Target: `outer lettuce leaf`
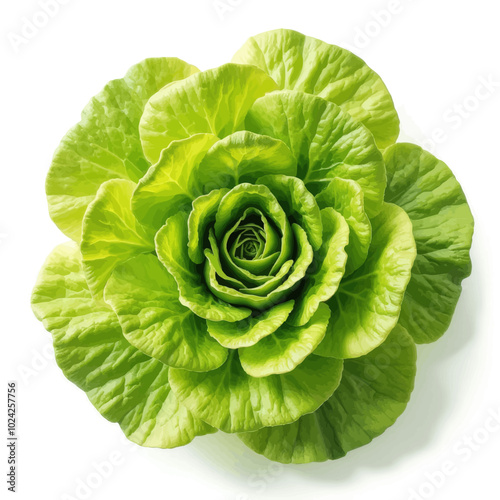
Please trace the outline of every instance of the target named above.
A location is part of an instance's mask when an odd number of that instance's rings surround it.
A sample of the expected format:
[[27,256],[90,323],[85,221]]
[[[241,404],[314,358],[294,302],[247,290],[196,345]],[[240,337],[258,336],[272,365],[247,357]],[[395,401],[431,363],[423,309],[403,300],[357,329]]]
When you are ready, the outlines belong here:
[[156,230],[162,227],[167,218],[181,210],[190,210],[194,199],[201,195],[202,191],[198,187],[195,173],[197,168],[209,149],[217,142],[218,138],[210,134],[198,134],[186,139],[172,142],[169,147],[162,151],[159,161],[149,169],[147,173],[139,182],[132,199],[132,209],[137,218],[143,223],[151,226]]
[[106,283],[115,267],[121,263],[136,255],[154,251],[154,231],[138,222],[130,208],[132,194],[136,186],[132,181],[114,179],[104,183],[99,189],[95,198],[89,206],[84,218],[82,239],[80,247],[83,257],[85,275],[90,289],[94,295],[101,297]]
[[187,444],[196,436],[216,432],[213,428],[196,418],[184,407],[179,404],[169,385],[167,366],[145,355],[133,347],[123,338],[117,317],[104,303],[95,300],[88,289],[83,273],[81,258],[76,245],[70,243],[59,246],[51,253],[41,271],[32,295],[32,307],[37,317],[53,335],[55,355],[58,364],[68,379],[86,392],[91,402],[104,417],[113,422],[118,422],[128,438],[140,445],[153,447],[170,448]]
[[226,432],[244,432],[256,430],[262,427],[280,425],[293,422],[305,414],[314,411],[332,395],[340,382],[342,371],[342,361],[311,355],[293,371],[282,375],[273,375],[262,378],[249,377],[242,368],[236,352],[232,350],[226,363],[219,369],[205,373],[198,373],[175,369],[171,369],[169,375],[170,384],[178,399],[197,416],[208,423]]
[[103,90],[91,100],[82,113],[82,120],[67,133],[55,153],[46,181],[46,190],[51,218],[64,234],[76,241],[80,241],[84,212],[103,182],[116,178],[136,181],[147,171],[149,164],[144,155],[139,136],[139,122],[148,99],[160,89],[171,82],[185,78],[197,72],[198,69],[176,58],[155,58],[145,60],[131,68],[123,79],[114,80],[107,84]]
[[158,161],[161,151],[173,141],[183,139],[198,133],[210,133],[222,138],[242,129],[246,113],[256,99],[276,89],[276,84],[266,73],[252,66],[227,64],[217,68],[195,74],[184,81],[171,84],[163,88],[150,99],[146,106],[140,122],[140,133],[143,149],[147,158],[153,163]]
[[254,183],[260,176],[271,173],[295,176],[297,168],[295,159],[288,147],[281,141],[269,137],[256,134],[246,131],[236,132],[214,144],[201,163],[196,173],[197,183],[205,193],[217,188],[232,188],[241,183]]
[[411,271],[416,255],[416,247],[412,232],[412,224],[406,213],[396,205],[385,203],[381,212],[376,218],[372,219],[373,235],[372,243],[365,264],[351,275],[342,281],[337,292],[328,303],[332,312],[332,316],[324,339],[314,353],[337,358],[354,358],[367,354],[382,343],[397,324],[406,288],[411,276]]
[[389,182],[386,194],[387,200],[400,206],[408,213],[413,225],[413,232],[417,246],[417,256],[401,311],[400,323],[407,328],[417,343],[428,343],[436,340],[443,335],[448,328],[461,292],[461,281],[471,273],[470,250],[474,228],[474,221],[465,196],[458,182],[448,167],[431,154],[412,144],[397,144],[385,152]]
[[176,281],[179,291],[179,300],[181,304],[191,309],[197,316],[214,321],[224,321],[235,322],[247,318],[251,313],[250,309],[235,307],[222,301],[210,293],[196,266],[189,257],[187,252],[188,236],[187,216],[183,211],[167,219],[166,223],[156,235],[156,251],[159,259]]
[[342,381],[332,397],[315,412],[302,417],[296,422],[289,425],[265,428],[255,432],[240,434],[240,439],[250,448],[272,460],[284,463],[304,463],[338,459],[350,451],[366,444],[389,428],[402,413],[406,407],[413,389],[416,370],[416,348],[409,334],[402,327],[397,326],[384,343],[369,354],[359,358],[345,361]]
[[239,356],[241,364],[246,373],[253,377],[265,377],[271,375],[282,374],[290,372],[303,362],[316,348],[324,337],[330,316],[330,310],[326,304],[321,304],[305,326],[296,327],[286,324],[281,326],[277,331],[261,340],[253,346],[239,349]]
[[217,368],[223,364],[227,357],[227,351],[208,335],[206,322],[180,303],[176,282],[154,255],[149,254],[135,257],[115,269],[105,288],[105,300],[113,309],[117,315],[125,337],[132,345],[146,354],[170,366],[195,371],[208,371]]
[[276,305],[257,316],[252,316],[236,323],[220,322],[207,321],[208,332],[214,338],[223,346],[227,348],[234,349],[252,346],[268,335],[270,335],[280,328],[287,319],[292,310],[295,302],[293,300]]
[[281,91],[272,93],[257,100],[250,110],[245,122],[247,129],[260,134],[268,135],[284,141],[298,160],[298,177],[303,179],[308,189],[315,194],[322,190],[334,177],[356,180],[364,191],[366,210],[369,216],[375,216],[380,210],[383,202],[386,183],[386,174],[383,158],[369,130],[336,105],[319,97],[294,91]]
[[282,29],[263,33],[249,39],[233,58],[233,62],[255,65],[268,73],[277,83],[280,89],[295,90],[319,96],[340,106],[356,120],[363,123],[373,134],[379,147],[383,149],[395,143],[399,133],[399,119],[389,92],[379,76],[358,57],[346,50],[294,31]]
[[345,275],[349,275],[364,263],[368,254],[372,236],[371,224],[364,207],[364,197],[363,192],[359,184],[354,181],[339,178],[335,178],[329,183],[327,187],[316,196],[316,200],[320,208],[332,207],[344,217],[349,227],[349,243],[346,249],[348,257]]
[[344,218],[332,208],[328,208],[321,211],[323,231],[323,243],[319,250],[315,252],[311,270],[304,279],[304,284],[296,301],[296,306],[289,320],[294,326],[302,326],[309,322],[322,303],[330,299],[336,292],[343,277],[346,264],[347,256],[345,249],[349,241],[349,228]]

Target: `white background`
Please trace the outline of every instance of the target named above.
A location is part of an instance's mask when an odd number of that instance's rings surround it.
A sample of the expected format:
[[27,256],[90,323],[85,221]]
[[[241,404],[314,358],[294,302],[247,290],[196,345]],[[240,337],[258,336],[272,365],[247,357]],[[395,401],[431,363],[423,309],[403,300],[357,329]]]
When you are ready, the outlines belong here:
[[[65,500],[85,497],[77,485],[90,480],[92,486],[87,499],[187,499],[248,500],[279,499],[375,499],[392,500],[499,498],[500,424],[493,426],[489,413],[500,414],[499,241],[500,48],[499,7],[494,0],[459,1],[455,0],[325,0],[220,0],[218,12],[212,0],[65,0],[55,15],[30,39],[18,46],[25,17],[30,20],[40,12],[39,0],[3,0],[1,6],[0,155],[0,292],[3,380],[14,379],[19,382],[19,456],[18,499]],[[64,378],[49,353],[50,337],[32,315],[29,305],[30,291],[42,262],[53,246],[65,239],[48,218],[44,193],[44,179],[55,147],[87,102],[109,80],[122,76],[129,66],[149,56],[177,56],[205,70],[228,61],[248,36],[267,30],[289,27],[331,43],[351,48],[382,76],[392,93],[402,121],[403,137],[426,146],[450,165],[465,189],[476,220],[472,276],[466,280],[456,316],[447,335],[436,344],[420,347],[416,388],[406,413],[383,436],[339,461],[299,466],[278,466],[246,449],[236,437],[220,433],[199,438],[186,447],[175,450],[149,450],[125,443],[118,426],[103,419],[87,400],[85,395]],[[96,463],[117,459],[108,477],[96,476]],[[473,96],[484,79],[495,82],[489,93],[482,89],[480,102]],[[468,116],[458,119],[458,110],[465,102]],[[0,461],[6,465],[7,448],[1,445]],[[2,498],[7,486],[2,478]]]

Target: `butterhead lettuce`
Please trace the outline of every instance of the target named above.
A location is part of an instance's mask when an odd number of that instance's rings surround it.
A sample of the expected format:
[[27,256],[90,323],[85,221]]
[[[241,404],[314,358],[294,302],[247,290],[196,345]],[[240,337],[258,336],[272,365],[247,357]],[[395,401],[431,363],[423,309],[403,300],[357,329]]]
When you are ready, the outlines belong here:
[[45,183],[52,220],[70,240],[52,251],[41,271],[32,296],[33,311],[53,337],[56,360],[67,378],[87,393],[89,400],[106,419],[119,423],[127,438],[143,446],[169,448],[185,445],[195,437],[218,431],[237,434],[247,446],[273,460],[291,464],[339,458],[384,432],[404,411],[413,388],[416,368],[416,344],[436,341],[448,328],[461,291],[461,281],[469,275],[473,219],[463,191],[447,165],[416,145],[396,143],[400,123],[391,97],[381,78],[356,56],[345,50],[289,30],[276,30],[250,39],[228,64],[204,72],[175,58],[148,59],[131,68],[124,78],[110,82],[84,109],[81,121],[67,133],[56,152]]

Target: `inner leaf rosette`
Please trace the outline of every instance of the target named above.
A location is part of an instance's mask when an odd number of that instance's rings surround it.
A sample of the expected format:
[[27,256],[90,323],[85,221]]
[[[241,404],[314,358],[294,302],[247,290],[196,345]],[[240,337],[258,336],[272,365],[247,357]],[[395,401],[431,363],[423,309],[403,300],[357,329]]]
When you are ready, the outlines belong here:
[[55,224],[74,241],[55,248],[42,268],[32,296],[33,311],[53,335],[57,362],[69,380],[81,388],[104,417],[119,424],[127,436],[140,445],[167,448],[184,445],[196,436],[221,431],[237,434],[250,448],[278,462],[295,463],[336,459],[380,434],[396,420],[408,402],[414,381],[416,360],[415,343],[435,341],[448,327],[461,290],[460,283],[470,272],[469,252],[474,224],[463,191],[446,164],[411,144],[395,144],[400,124],[390,95],[379,76],[357,57],[343,49],[288,30],[277,30],[250,39],[229,64],[203,72],[175,58],[149,59],[133,67],[123,79],[112,82],[86,107],[81,122],[64,137],[46,179],[50,212]]

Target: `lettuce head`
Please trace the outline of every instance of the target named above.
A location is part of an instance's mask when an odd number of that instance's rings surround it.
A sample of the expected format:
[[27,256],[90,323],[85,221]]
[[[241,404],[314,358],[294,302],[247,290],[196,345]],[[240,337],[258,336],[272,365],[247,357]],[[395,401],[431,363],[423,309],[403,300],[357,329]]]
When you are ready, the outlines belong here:
[[473,219],[463,191],[447,165],[416,145],[397,143],[399,120],[390,94],[379,76],[351,52],[290,30],[276,30],[251,38],[228,64],[204,72],[176,58],[148,59],[132,67],[124,78],[110,82],[84,109],[81,121],[68,132],[57,149],[47,177],[46,190],[51,218],[70,241],[55,248],[42,268],[32,296],[33,311],[53,337],[56,359],[66,378],[82,389],[103,417],[120,425],[127,438],[143,446],[169,448],[185,445],[195,437],[219,431],[236,434],[250,448],[276,462],[299,463],[336,459],[384,432],[403,413],[412,392],[416,368],[416,344],[436,341],[448,328],[461,291],[461,281],[469,275]]

